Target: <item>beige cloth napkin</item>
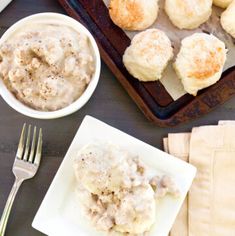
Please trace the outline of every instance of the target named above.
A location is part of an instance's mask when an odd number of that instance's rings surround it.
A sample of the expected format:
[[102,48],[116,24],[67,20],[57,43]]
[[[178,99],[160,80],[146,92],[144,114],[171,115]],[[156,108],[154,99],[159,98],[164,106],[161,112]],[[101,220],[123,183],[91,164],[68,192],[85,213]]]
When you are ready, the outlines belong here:
[[189,162],[198,168],[196,177],[188,195],[188,218],[189,236],[231,236],[235,235],[235,163],[235,125],[227,125],[229,124],[221,126],[206,126],[193,129],[191,134]]
[[[174,156],[179,158],[184,161],[188,162],[189,158],[189,151],[190,133],[180,133],[176,134],[169,134],[167,139],[166,137],[165,142],[165,147],[167,142],[167,144],[168,152]],[[171,230],[170,236],[188,236],[188,196],[187,196],[183,204],[174,224],[174,225]]]
[[[235,127],[228,124],[234,125],[235,121],[220,121],[219,125],[228,125],[226,128],[222,127],[212,126],[201,127],[193,129],[192,136],[192,140],[190,133],[169,134],[168,138],[164,138],[164,150],[177,157],[185,161],[188,161],[193,164],[198,168],[198,174],[184,203],[172,229],[170,235],[173,236],[215,236],[219,235],[224,236],[235,235],[235,203],[228,209],[228,205],[232,204],[231,199],[235,199],[234,192],[228,191],[214,191],[219,189],[224,181],[226,181],[226,188],[229,184],[233,190],[232,180],[235,184],[234,176],[235,164],[235,153],[233,153],[233,148],[235,148],[235,139],[233,143],[227,139],[234,138]],[[221,203],[221,207],[217,208],[218,203],[211,200],[215,198],[215,194],[217,195],[216,199],[223,199]],[[229,160],[230,164],[229,167],[226,165]],[[213,129],[213,138],[209,138],[212,134]],[[223,144],[217,146],[217,142]],[[213,163],[218,163],[219,159],[219,166]],[[221,173],[220,166],[223,171],[226,171]],[[227,221],[226,217],[232,220]],[[209,141],[205,141],[205,137]],[[231,176],[227,174],[231,172]],[[219,178],[221,182],[217,182]],[[222,221],[226,220],[226,224]],[[190,161],[189,158],[189,151],[190,153]],[[213,214],[210,210],[213,209]],[[207,151],[203,156],[206,149]],[[218,148],[219,152],[216,151]],[[208,145],[208,143],[213,145]],[[228,145],[229,143],[233,145]],[[226,178],[227,175],[229,179]]]
[[163,138],[163,150],[167,153],[169,153],[168,144],[168,136],[167,138]]

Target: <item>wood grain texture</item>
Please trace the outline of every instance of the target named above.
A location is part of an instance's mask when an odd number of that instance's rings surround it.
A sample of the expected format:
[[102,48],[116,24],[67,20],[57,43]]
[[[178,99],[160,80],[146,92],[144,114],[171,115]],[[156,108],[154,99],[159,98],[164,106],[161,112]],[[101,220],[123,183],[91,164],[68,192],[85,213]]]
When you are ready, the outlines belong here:
[[[7,229],[6,236],[39,236],[44,235],[32,228],[31,224],[34,216],[72,140],[81,122],[85,115],[91,115],[105,122],[158,148],[162,148],[162,139],[169,132],[177,132],[190,131],[191,127],[207,124],[216,124],[218,120],[225,119],[235,119],[235,98],[203,117],[197,119],[189,123],[173,128],[160,128],[146,119],[133,102],[117,80],[110,72],[106,65],[102,63],[102,69],[100,81],[94,94],[88,103],[79,111],[70,116],[54,120],[39,120],[26,117],[14,111],[0,98],[0,215],[2,211],[9,192],[14,180],[11,170],[13,162],[21,128],[24,122],[31,123],[43,128],[44,135],[43,154],[43,158],[41,166],[37,175],[31,180],[24,183],[16,199]],[[11,25],[20,18],[34,13],[46,11],[59,12],[64,12],[56,0],[42,0],[38,1],[26,0],[14,0],[0,15],[0,35]],[[209,106],[213,101],[207,100]]]
[[[122,56],[125,50],[130,44],[130,40],[124,32],[112,22],[109,16],[108,10],[103,1],[101,0],[82,0],[78,1],[74,0],[58,0],[69,15],[78,20],[89,28],[99,44],[102,58],[128,93],[148,119],[163,127],[170,126],[174,126],[188,121],[197,117],[199,117],[209,112],[219,104],[222,104],[235,94],[235,67],[223,74],[221,80],[215,85],[200,91],[196,97],[187,94],[183,96],[175,101],[174,102],[159,81],[151,82],[140,82],[130,75],[125,68],[122,62]],[[213,105],[209,105],[204,101],[208,99],[214,100]],[[223,90],[219,89],[223,86]]]

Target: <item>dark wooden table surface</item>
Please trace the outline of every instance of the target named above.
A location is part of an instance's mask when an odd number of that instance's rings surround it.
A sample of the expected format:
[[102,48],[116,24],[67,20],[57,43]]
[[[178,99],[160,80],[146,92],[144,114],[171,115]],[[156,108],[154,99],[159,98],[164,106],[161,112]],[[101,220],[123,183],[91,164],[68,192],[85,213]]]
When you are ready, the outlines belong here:
[[[11,170],[22,124],[25,122],[37,125],[43,127],[44,133],[43,160],[38,173],[35,178],[24,183],[19,192],[12,210],[6,233],[6,236],[38,236],[42,234],[31,227],[32,220],[64,156],[82,120],[87,113],[140,139],[159,148],[162,148],[162,137],[166,136],[168,132],[177,132],[188,131],[194,126],[209,124],[216,124],[219,119],[235,119],[235,97],[209,114],[201,118],[175,128],[160,128],[151,123],[146,119],[116,80],[107,67],[103,63],[100,81],[98,86],[94,94],[88,103],[79,111],[74,114],[64,118],[46,121],[27,118],[12,109],[0,98],[0,215],[2,211],[14,180]],[[0,35],[16,21],[24,17],[34,13],[45,12],[55,12],[64,13],[63,9],[59,5],[56,0],[14,0],[0,15]]]

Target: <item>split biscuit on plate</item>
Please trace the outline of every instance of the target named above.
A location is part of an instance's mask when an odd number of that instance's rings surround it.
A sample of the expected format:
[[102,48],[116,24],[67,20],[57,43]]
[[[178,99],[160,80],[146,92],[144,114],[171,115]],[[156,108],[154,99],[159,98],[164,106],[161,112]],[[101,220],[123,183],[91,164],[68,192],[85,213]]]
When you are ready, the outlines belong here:
[[173,49],[170,40],[164,32],[160,30],[156,29],[149,29],[138,34],[133,38],[130,46],[126,50],[123,57],[123,62],[129,73],[139,80],[142,81],[155,81],[161,78],[162,74],[168,63],[173,57]]
[[215,36],[203,33],[196,33],[192,35],[183,39],[181,43],[181,48],[177,56],[174,66],[176,72],[178,76],[181,80],[186,91],[190,94],[196,96],[198,91],[211,85],[215,83],[220,79],[226,59],[226,55],[227,51],[224,42],[215,37]]
[[224,12],[222,13],[221,18],[221,24],[224,30],[228,33],[233,37],[235,38],[235,0],[234,0]]
[[111,0],[110,2],[109,9],[109,13],[111,18],[113,22],[121,28],[125,30],[143,30],[147,28],[152,25],[155,21],[158,15],[159,6],[158,5],[158,0]]
[[212,11],[212,0],[166,0],[165,3],[165,10],[171,21],[174,25],[180,29],[194,29],[198,27],[203,23],[207,21],[211,15]]

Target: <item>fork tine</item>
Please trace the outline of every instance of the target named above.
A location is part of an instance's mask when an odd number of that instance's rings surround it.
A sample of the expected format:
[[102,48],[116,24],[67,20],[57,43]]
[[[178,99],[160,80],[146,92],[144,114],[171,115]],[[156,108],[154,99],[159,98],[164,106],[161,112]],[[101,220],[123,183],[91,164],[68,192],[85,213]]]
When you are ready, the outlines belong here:
[[30,144],[30,139],[31,129],[31,125],[29,125],[28,130],[26,143],[23,159],[25,161],[27,161],[28,157],[29,150]]
[[24,123],[21,134],[20,139],[18,146],[18,147],[16,155],[17,158],[22,159],[24,148],[25,133],[26,123]]
[[39,165],[40,163],[42,151],[42,129],[40,128],[39,132],[39,136],[37,146],[36,154],[34,162],[34,164]]
[[36,139],[36,133],[37,129],[35,125],[33,135],[33,140],[32,141],[30,154],[29,161],[30,162],[32,163],[33,161],[35,151]]

